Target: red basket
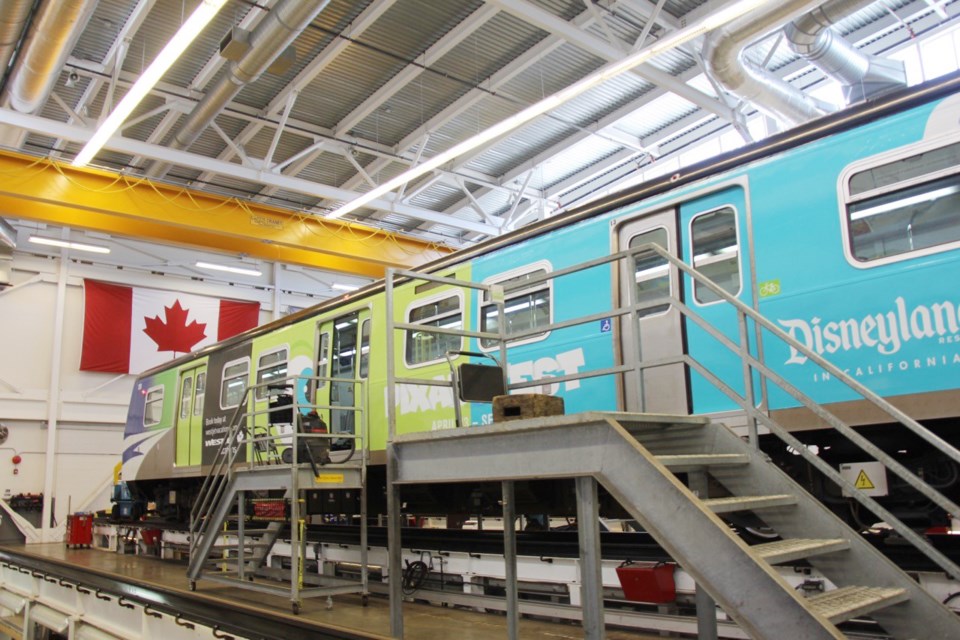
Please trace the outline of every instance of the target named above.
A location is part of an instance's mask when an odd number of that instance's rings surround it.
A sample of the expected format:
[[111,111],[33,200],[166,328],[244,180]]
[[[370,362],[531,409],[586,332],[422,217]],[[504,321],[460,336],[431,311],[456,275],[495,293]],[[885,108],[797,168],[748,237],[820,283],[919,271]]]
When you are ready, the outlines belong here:
[[632,601],[659,604],[674,602],[676,598],[676,591],[674,577],[675,563],[657,563],[649,562],[647,563],[635,563],[625,564],[617,568],[617,574],[623,591],[627,600]]

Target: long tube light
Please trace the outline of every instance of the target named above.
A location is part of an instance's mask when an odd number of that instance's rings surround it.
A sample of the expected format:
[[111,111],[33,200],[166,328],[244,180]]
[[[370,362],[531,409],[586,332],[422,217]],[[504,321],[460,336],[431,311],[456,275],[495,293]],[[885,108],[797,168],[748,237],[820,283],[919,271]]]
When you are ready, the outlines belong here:
[[74,166],[82,167],[87,165],[127,119],[141,101],[225,4],[227,0],[201,0],[199,5],[134,84],[105,120],[72,162]]
[[27,239],[30,243],[48,246],[73,249],[81,251],[104,254],[108,254],[112,251],[107,247],[76,242],[62,240],[40,236],[31,236]]
[[454,159],[499,137],[556,108],[591,89],[620,75],[654,58],[732,21],[769,2],[771,0],[741,0],[708,15],[689,26],[675,31],[656,42],[621,60],[612,62],[592,74],[439,154],[411,168],[392,179],[354,199],[328,214],[327,218],[334,219],[346,215],[410,181],[433,170]]
[[262,272],[259,269],[238,267],[213,263],[198,261],[194,266],[204,269],[220,271],[257,277],[262,276]]

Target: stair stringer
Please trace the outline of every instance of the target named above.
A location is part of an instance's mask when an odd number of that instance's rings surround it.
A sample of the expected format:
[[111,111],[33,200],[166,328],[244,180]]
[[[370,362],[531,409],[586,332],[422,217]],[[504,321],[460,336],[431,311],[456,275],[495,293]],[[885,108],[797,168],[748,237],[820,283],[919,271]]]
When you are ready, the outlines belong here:
[[915,638],[919,624],[923,625],[923,637],[932,640],[960,638],[960,618],[937,600],[872,545],[777,467],[722,425],[714,424],[700,434],[709,453],[744,453],[753,455],[753,461],[748,466],[735,469],[717,468],[710,470],[710,475],[735,495],[754,492],[759,486],[769,493],[791,492],[799,497],[798,503],[791,509],[765,510],[757,515],[784,538],[845,538],[851,543],[847,551],[806,558],[808,562],[838,586],[862,585],[905,588],[909,597],[905,602],[872,612],[870,616],[882,625],[887,632],[898,638]]

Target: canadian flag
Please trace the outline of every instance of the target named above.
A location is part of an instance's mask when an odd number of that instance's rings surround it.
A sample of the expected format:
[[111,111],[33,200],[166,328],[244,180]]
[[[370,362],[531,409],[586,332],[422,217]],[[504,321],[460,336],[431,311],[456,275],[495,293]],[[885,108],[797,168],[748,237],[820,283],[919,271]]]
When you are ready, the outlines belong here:
[[92,280],[84,280],[85,312],[80,369],[88,371],[139,373],[176,357],[237,334],[258,325],[260,304],[256,302],[239,302],[177,292],[110,284]]

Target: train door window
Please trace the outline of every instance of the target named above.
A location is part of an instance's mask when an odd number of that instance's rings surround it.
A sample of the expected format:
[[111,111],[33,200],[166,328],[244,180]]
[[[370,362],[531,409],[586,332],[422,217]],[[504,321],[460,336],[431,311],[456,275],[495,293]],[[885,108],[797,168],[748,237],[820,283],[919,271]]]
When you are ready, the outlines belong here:
[[145,427],[156,425],[160,423],[162,419],[164,388],[161,386],[150,388],[145,395],[145,402],[143,423]]
[[192,386],[193,376],[185,376],[182,381],[182,384],[180,398],[180,419],[186,419],[191,414],[191,401],[193,397]]
[[925,253],[941,251],[960,241],[960,142],[914,153],[904,157],[850,173],[846,186],[845,225],[850,256],[858,263],[880,264]]
[[[671,296],[671,288],[669,266],[668,261],[654,252],[641,252],[636,255],[636,267],[635,276],[637,304],[643,304],[659,298]],[[653,243],[665,249],[669,248],[667,229],[661,227],[638,234],[632,237],[629,242],[630,249]],[[666,312],[670,308],[670,304],[659,304],[637,310],[638,317],[642,318]]]
[[246,389],[250,363],[249,358],[244,358],[226,364],[223,370],[220,398],[221,409],[225,409],[238,406],[243,398]]
[[[552,266],[545,261],[484,280],[484,284],[498,284],[504,287],[504,332],[506,336],[550,325],[552,316],[552,280],[532,282],[531,280],[545,275],[552,270]],[[493,304],[485,297],[480,313],[480,327],[482,332],[497,333],[499,329],[497,305]],[[543,339],[549,334],[545,332],[529,335],[510,343],[514,346]],[[497,340],[480,339],[481,349],[492,349],[498,346]]]
[[256,383],[258,385],[256,391],[256,400],[262,400],[267,399],[270,393],[269,383],[283,380],[287,375],[287,348],[283,348],[261,354],[258,360]]
[[[419,301],[407,311],[407,323],[446,329],[462,329],[462,303],[460,294],[447,295],[427,301]],[[425,330],[410,330],[406,332],[405,358],[408,367],[443,360],[447,351],[462,349],[462,340],[460,336],[441,334]]]
[[332,362],[331,378],[354,379],[355,375],[356,350],[358,314],[354,313],[337,319],[334,324]]
[[368,377],[369,370],[370,340],[371,322],[369,318],[362,322],[361,329],[360,351],[359,370],[359,377],[365,379]]
[[200,416],[203,412],[206,377],[207,375],[205,371],[197,374],[194,396],[193,411],[193,416]]
[[[731,206],[699,214],[691,220],[691,254],[693,258],[693,267],[709,278],[732,296],[737,296],[741,289],[741,277],[739,261],[739,248],[735,210]],[[708,304],[720,300],[719,296],[698,282],[694,282],[694,299],[701,304]]]
[[[324,332],[319,335],[318,344],[318,349],[316,361],[316,376],[320,378],[329,377],[329,350],[330,336],[329,332]],[[326,387],[326,380],[318,380],[316,383],[316,390]]]

